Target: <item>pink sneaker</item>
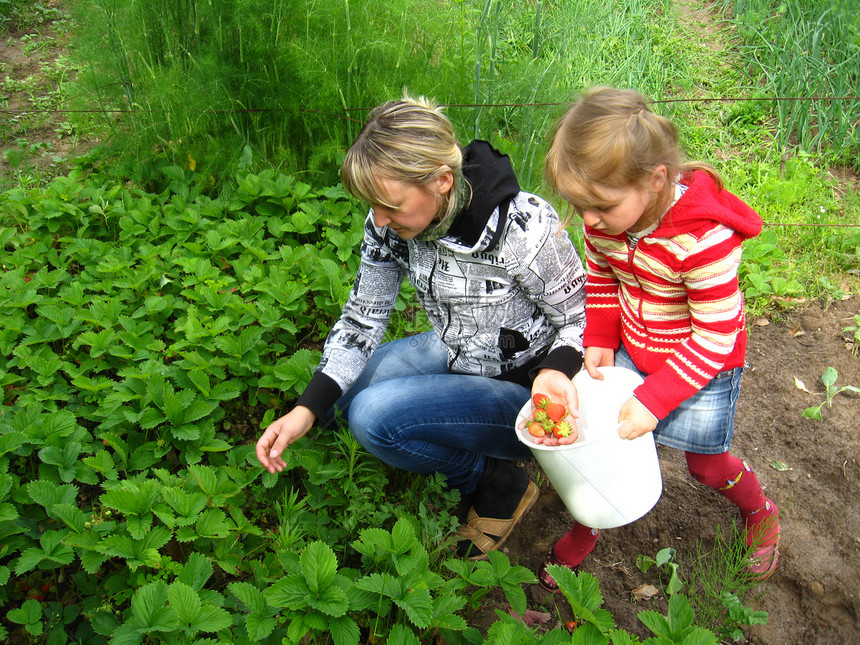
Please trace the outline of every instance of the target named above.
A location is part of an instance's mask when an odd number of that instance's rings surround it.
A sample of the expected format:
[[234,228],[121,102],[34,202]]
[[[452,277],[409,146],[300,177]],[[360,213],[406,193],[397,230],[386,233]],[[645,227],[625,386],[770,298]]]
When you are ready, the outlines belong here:
[[770,577],[776,569],[779,557],[780,526],[778,509],[772,500],[766,498],[766,504],[759,512],[765,512],[767,516],[749,528],[749,517],[745,518],[747,522],[746,536],[747,546],[754,548],[748,570],[756,581],[763,581]]
[[547,591],[551,593],[558,593],[559,589],[558,585],[554,579],[547,571],[548,565],[556,565],[565,566],[575,572],[577,567],[568,565],[559,559],[555,554],[554,549],[552,549],[541,564],[537,571],[537,576],[540,586]]

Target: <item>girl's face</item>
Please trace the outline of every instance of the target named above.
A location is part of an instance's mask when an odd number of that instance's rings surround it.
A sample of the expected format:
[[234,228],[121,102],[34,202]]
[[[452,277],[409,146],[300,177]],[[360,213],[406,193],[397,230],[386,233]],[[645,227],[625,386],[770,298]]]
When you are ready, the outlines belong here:
[[583,206],[574,205],[575,209],[582,218],[585,225],[612,235],[618,235],[628,231],[637,232],[649,227],[662,215],[659,198],[666,181],[666,169],[661,165],[642,185],[620,188],[594,186],[592,192],[598,196],[596,203]]
[[377,227],[390,227],[401,239],[411,239],[423,232],[435,218],[439,210],[440,198],[450,192],[453,185],[453,175],[449,170],[423,186],[392,179],[383,178],[378,180],[378,188],[385,195],[390,206],[379,204],[372,204],[374,223]]

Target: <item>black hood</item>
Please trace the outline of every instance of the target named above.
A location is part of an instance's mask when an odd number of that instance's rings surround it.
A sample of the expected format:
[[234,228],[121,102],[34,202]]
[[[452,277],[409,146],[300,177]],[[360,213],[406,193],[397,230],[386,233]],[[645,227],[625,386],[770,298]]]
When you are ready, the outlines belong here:
[[499,205],[513,198],[521,191],[508,156],[499,152],[484,140],[475,140],[464,149],[463,173],[471,187],[471,198],[468,204],[457,216],[446,236],[456,237],[468,246],[476,244],[484,231],[490,216]]

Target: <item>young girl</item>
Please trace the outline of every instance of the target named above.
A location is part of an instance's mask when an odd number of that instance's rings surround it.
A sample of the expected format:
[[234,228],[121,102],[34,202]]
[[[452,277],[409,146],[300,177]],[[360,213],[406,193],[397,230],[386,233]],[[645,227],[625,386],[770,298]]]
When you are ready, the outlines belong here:
[[[340,175],[348,191],[371,206],[365,224],[360,263],[349,298],[325,343],[320,364],[293,409],[266,428],[255,448],[260,463],[272,473],[284,470],[288,447],[317,423],[332,423],[335,408],[344,414],[355,437],[371,453],[389,465],[420,474],[441,473],[471,506],[459,533],[458,553],[476,559],[501,546],[538,498],[538,488],[515,462],[532,454],[516,437],[514,426],[519,409],[530,399],[532,388],[566,402],[575,396],[570,379],[582,364],[582,333],[585,321],[585,270],[554,209],[544,199],[521,190],[508,158],[483,140],[461,146],[446,115],[431,100],[406,98],[375,107],[346,156]],[[434,329],[426,333],[381,343],[404,279],[409,279]]]
[[[766,498],[754,473],[746,463],[729,453],[747,338],[742,297],[737,277],[742,241],[760,233],[762,220],[749,206],[724,189],[717,172],[704,164],[681,164],[676,130],[671,122],[651,111],[642,95],[632,90],[594,88],[572,105],[558,124],[546,162],[547,178],[584,221],[587,268],[584,367],[593,378],[601,378],[598,367],[616,365],[637,371],[645,379],[619,411],[620,437],[632,439],[653,431],[658,443],[684,450],[690,474],[737,505],[743,520],[747,544],[755,550],[749,570],[761,580],[772,574],[777,564],[780,529],[776,505]],[[545,569],[550,563],[575,568],[595,546],[600,532],[578,523],[557,543],[537,573],[543,587],[553,592],[558,586]]]

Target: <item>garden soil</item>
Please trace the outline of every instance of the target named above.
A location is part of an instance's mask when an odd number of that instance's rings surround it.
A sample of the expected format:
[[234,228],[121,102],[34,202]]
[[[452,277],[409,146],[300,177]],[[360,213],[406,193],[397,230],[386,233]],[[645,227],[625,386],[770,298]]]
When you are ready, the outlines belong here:
[[[821,376],[829,366],[838,370],[837,386],[860,386],[860,358],[844,338],[843,330],[860,310],[860,299],[855,297],[826,306],[808,305],[780,314],[779,318],[750,320],[750,337],[731,451],[751,464],[764,488],[780,509],[782,530],[780,563],[774,576],[754,589],[753,609],[767,611],[767,623],[746,629],[746,642],[757,645],[856,645],[860,638],[860,396],[844,391],[821,409],[822,421],[801,417],[803,410],[825,401]],[[636,599],[633,590],[645,583],[661,590],[665,581],[655,567],[643,573],[636,566],[637,555],[653,556],[662,548],[673,547],[685,581],[698,554],[711,551],[719,534],[729,537],[738,518],[735,506],[688,475],[682,452],[660,446],[659,450],[664,489],[662,496],[650,513],[632,524],[604,531],[595,550],[581,568],[597,577],[606,607],[613,615],[618,626],[644,638],[652,635],[636,617],[643,610],[667,611],[667,599],[663,591],[648,599]],[[534,571],[558,538],[569,530],[573,519],[534,461],[528,465],[535,479],[542,483],[540,499],[502,548],[513,561]],[[571,609],[562,597],[551,595],[535,584],[526,586],[530,609],[551,614],[549,627],[572,619]],[[471,616],[471,625],[486,626],[496,619],[496,610],[505,610],[504,600],[499,594]]]

